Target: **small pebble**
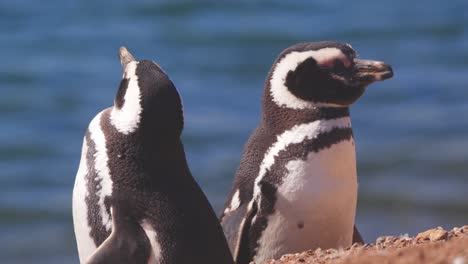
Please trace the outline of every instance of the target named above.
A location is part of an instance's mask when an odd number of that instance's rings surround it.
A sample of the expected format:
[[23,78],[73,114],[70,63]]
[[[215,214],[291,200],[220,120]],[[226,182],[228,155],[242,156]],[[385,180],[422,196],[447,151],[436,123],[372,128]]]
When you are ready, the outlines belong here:
[[436,227],[438,228],[431,229],[424,232],[418,234],[416,238],[418,240],[423,240],[436,241],[445,240],[448,236],[448,232],[441,227]]

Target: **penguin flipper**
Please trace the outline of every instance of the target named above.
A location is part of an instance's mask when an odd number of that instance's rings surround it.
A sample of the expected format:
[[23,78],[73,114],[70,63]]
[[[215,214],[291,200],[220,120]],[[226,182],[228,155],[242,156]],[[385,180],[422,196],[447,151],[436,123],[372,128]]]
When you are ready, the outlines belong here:
[[123,253],[119,252],[118,253],[120,254],[115,254],[117,253],[115,249],[119,247],[114,244],[119,243],[115,241],[119,239],[116,236],[115,232],[113,232],[96,250],[91,256],[87,263],[88,264],[122,263],[122,264],[126,261],[128,261],[128,259],[124,261],[122,257],[122,260],[119,255]]
[[251,225],[252,220],[257,212],[256,207],[255,200],[253,200],[248,204],[244,204],[240,206],[235,210],[224,216],[221,221],[222,226],[232,254],[234,259],[234,263],[249,263],[251,257],[249,245],[249,232]]
[[236,210],[230,212],[222,217],[221,222],[222,227],[227,241],[232,254],[235,255],[236,248],[238,247],[239,241],[243,228],[243,220],[245,219],[247,212],[247,204],[240,205]]
[[352,241],[353,245],[354,243],[363,244],[365,243],[363,239],[356,226],[354,226],[353,237]]
[[147,263],[150,256],[151,248],[149,240],[144,231],[138,222],[134,221],[112,206],[111,210],[113,226],[112,231],[108,238],[99,246],[86,263],[89,264],[115,264],[138,263]]

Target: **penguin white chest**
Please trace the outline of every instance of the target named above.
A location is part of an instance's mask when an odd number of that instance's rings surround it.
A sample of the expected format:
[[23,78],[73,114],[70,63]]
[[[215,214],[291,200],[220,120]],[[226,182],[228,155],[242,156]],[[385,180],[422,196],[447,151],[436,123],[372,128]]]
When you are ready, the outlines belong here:
[[[265,256],[265,260],[278,257],[283,254],[299,252],[319,247],[324,248],[337,248],[351,246],[357,198],[357,179],[354,140],[351,138],[347,140],[341,141],[317,152],[311,152],[303,159],[297,159],[287,162],[285,167],[286,171],[282,183],[278,186],[274,213],[268,217],[268,224],[262,235],[257,256]],[[261,263],[261,259],[254,259]]]

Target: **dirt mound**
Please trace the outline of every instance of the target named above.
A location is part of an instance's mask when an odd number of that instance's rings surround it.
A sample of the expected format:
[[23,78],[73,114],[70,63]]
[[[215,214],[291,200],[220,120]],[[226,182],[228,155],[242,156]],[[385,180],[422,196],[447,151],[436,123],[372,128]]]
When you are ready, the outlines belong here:
[[428,230],[419,234],[415,237],[408,237],[407,235],[397,236],[387,236],[379,237],[374,244],[368,244],[362,245],[354,244],[350,247],[342,250],[328,249],[326,250],[318,249],[314,251],[311,250],[301,253],[286,255],[277,260],[267,262],[267,264],[310,264],[314,263],[325,264],[349,264],[382,263],[386,264],[395,263],[410,263],[414,264],[423,263],[439,263],[462,264],[468,264],[468,226],[459,227],[447,231],[440,227]]

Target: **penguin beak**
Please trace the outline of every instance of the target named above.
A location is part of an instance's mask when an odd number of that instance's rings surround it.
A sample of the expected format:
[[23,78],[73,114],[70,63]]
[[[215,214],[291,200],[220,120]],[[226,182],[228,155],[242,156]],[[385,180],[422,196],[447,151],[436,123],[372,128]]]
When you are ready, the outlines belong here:
[[359,83],[364,84],[369,84],[376,81],[382,81],[393,77],[393,71],[390,65],[383,63],[385,62],[378,61],[366,60],[354,59],[354,72],[353,79]]
[[119,50],[119,55],[121,64],[124,70],[125,70],[126,66],[131,62],[136,60],[135,59],[132,54],[128,51],[126,47],[121,47]]

